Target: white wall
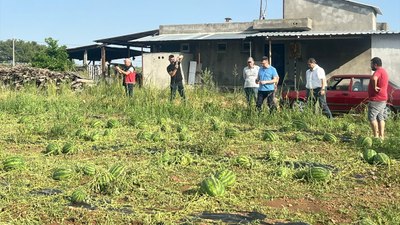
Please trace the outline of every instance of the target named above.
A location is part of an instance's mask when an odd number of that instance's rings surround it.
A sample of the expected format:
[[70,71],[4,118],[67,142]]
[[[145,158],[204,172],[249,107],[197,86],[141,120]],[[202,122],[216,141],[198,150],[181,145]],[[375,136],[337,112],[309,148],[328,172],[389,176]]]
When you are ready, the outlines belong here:
[[391,34],[387,35],[376,35],[372,36],[371,41],[371,57],[378,57],[382,59],[383,68],[385,68],[389,75],[390,79],[395,80],[400,84],[400,34]]
[[[157,88],[168,88],[170,84],[170,75],[168,74],[166,69],[170,63],[168,57],[172,54],[177,56],[181,53],[143,53],[143,79],[144,85]],[[189,68],[189,63],[192,57],[192,54],[184,54],[184,58],[182,64],[182,70],[183,68],[185,82],[187,81]]]

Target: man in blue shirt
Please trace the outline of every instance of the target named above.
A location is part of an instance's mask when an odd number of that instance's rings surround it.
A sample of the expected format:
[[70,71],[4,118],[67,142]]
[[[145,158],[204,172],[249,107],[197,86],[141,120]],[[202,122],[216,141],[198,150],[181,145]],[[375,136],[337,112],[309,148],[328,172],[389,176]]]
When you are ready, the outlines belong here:
[[274,94],[276,85],[275,85],[278,81],[279,77],[277,71],[274,67],[269,64],[269,60],[268,57],[264,56],[261,62],[261,66],[258,73],[258,77],[256,81],[259,85],[258,91],[257,102],[256,106],[258,110],[261,110],[262,105],[265,99],[266,98],[267,98],[267,102],[270,110],[270,112],[272,112],[277,109],[274,100]]

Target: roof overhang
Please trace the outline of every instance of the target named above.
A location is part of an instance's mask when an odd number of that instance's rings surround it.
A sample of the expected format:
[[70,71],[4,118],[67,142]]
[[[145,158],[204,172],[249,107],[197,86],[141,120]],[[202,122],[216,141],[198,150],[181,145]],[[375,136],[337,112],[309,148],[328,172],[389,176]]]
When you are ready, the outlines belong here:
[[224,40],[241,40],[245,39],[250,35],[257,33],[255,32],[222,32],[220,33],[202,33],[180,34],[167,34],[152,36],[145,37],[130,41],[133,44],[147,44],[165,42],[170,42],[193,41],[201,41]]
[[142,52],[140,51],[125,48],[121,48],[106,46],[99,44],[93,44],[95,45],[80,46],[82,47],[72,48],[68,48],[67,51],[68,54],[71,59],[83,60],[85,51],[87,51],[87,59],[91,61],[100,61],[101,59],[101,48],[104,47],[106,52],[106,61],[111,61],[111,60],[138,56],[142,54]]
[[128,46],[138,47],[142,47],[144,46],[134,44],[128,41],[130,41],[136,39],[138,39],[144,37],[157,35],[159,32],[158,28],[154,30],[151,30],[143,32],[136,33],[127,35],[119,36],[103,39],[96,40],[94,41],[98,43],[109,44],[119,45]]
[[247,38],[257,38],[262,37],[268,39],[272,39],[276,40],[279,39],[283,40],[288,39],[318,39],[335,38],[339,39],[350,38],[359,38],[364,36],[379,35],[387,35],[400,34],[400,32],[386,31],[376,31],[354,32],[349,31],[337,32],[338,31],[330,32],[319,32],[306,31],[302,32],[261,32],[247,36]]

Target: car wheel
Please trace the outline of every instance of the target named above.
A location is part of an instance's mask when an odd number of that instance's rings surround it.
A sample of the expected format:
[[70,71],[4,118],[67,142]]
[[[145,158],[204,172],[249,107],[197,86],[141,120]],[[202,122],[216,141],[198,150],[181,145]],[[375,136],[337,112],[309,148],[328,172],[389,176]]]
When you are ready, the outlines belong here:
[[293,101],[291,105],[291,108],[296,110],[300,110],[298,111],[303,112],[306,106],[306,103],[305,102],[300,100],[295,100],[297,101]]

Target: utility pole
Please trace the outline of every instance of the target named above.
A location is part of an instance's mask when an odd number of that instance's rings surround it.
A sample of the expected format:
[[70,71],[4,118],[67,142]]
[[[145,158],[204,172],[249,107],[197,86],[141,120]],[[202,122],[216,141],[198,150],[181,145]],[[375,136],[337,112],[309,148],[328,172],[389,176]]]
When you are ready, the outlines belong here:
[[14,68],[15,64],[15,40],[13,37],[12,42],[12,65]]
[[263,0],[260,0],[260,11],[259,20],[264,20],[266,16],[265,14],[267,6],[267,0],[266,0],[265,9],[264,11],[263,8]]

